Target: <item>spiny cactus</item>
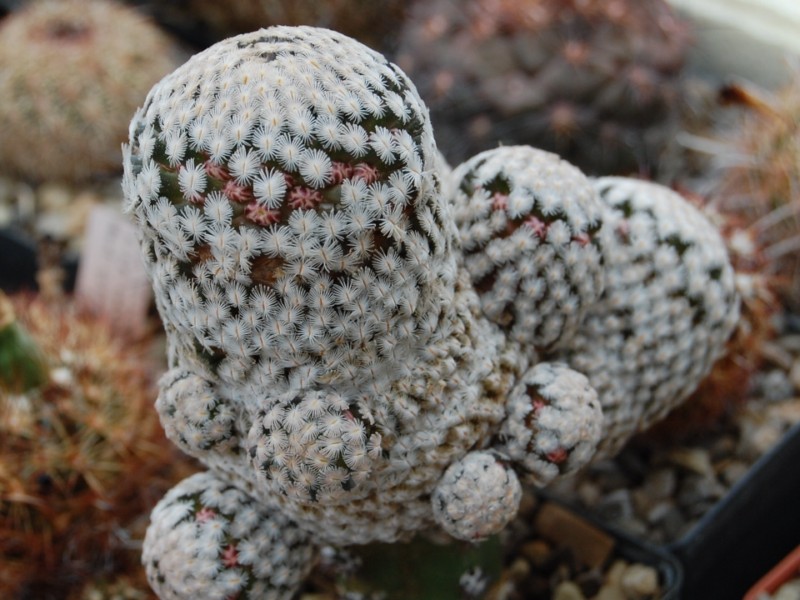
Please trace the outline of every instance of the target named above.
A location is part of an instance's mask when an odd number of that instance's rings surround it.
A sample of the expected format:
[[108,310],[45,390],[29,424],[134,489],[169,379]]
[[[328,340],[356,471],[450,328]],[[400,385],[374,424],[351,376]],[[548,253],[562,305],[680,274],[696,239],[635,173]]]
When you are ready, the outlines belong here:
[[430,105],[439,143],[448,160],[457,162],[498,144],[526,144],[553,151],[590,174],[622,173],[651,170],[674,131],[677,103],[680,96],[679,76],[687,43],[687,27],[665,0],[603,2],[594,0],[587,2],[556,0],[440,0],[416,3],[402,35],[397,61],[416,82],[423,98]]
[[296,589],[312,567],[312,553],[307,534],[296,527],[285,516],[258,505],[254,499],[233,486],[224,484],[209,473],[198,473],[184,480],[170,491],[156,506],[152,515],[154,526],[147,532],[151,543],[144,549],[143,560],[153,587],[161,599],[194,597],[213,598],[251,597],[256,598],[292,598]]
[[[172,300],[161,308],[179,331],[189,335],[206,371],[260,390],[269,385],[277,393],[320,383],[346,385],[354,390],[375,389],[410,372],[414,362],[413,348],[431,343],[441,314],[451,301],[455,275],[454,228],[441,220],[437,157],[425,111],[407,78],[376,54],[359,49],[358,61],[347,54],[350,47],[335,35],[301,29],[278,29],[248,38],[244,49],[229,40],[195,57],[158,86],[134,121],[133,171],[125,185],[145,228],[149,261],[159,263],[154,285],[159,298]],[[233,56],[247,61],[240,66],[230,62]]]
[[574,472],[589,462],[603,434],[603,415],[596,392],[585,376],[560,363],[540,363],[526,373],[511,391],[507,401],[507,416],[500,431],[498,450],[511,459],[528,480],[539,486],[544,486],[559,475]]
[[627,441],[632,430],[644,430],[663,417],[694,390],[720,356],[740,314],[734,278],[723,239],[707,219],[675,192],[654,183],[624,178],[607,177],[595,180],[595,186],[605,205],[601,243],[604,257],[605,292],[591,309],[563,359],[575,369],[585,374],[598,393],[603,411],[604,430],[597,455],[613,454]]
[[710,372],[688,399],[662,421],[648,430],[648,439],[657,442],[661,439],[675,440],[676,437],[697,435],[717,425],[721,419],[738,405],[746,401],[751,390],[751,378],[765,364],[767,343],[776,337],[777,314],[783,309],[777,293],[780,281],[769,272],[768,262],[750,223],[740,215],[722,212],[705,198],[695,195],[692,202],[707,216],[720,232],[734,270],[737,291],[740,297],[740,315],[733,333],[726,344],[725,354],[713,366]]
[[557,345],[561,338],[570,339],[582,321],[586,311],[602,291],[602,269],[596,234],[601,224],[601,205],[589,181],[578,169],[552,154],[526,147],[502,147],[476,155],[458,167],[453,174],[455,197],[454,217],[459,227],[465,265],[481,298],[482,311],[517,341],[547,348]]
[[[661,188],[638,190],[636,182],[594,186],[559,159],[523,147],[491,151],[451,172],[437,152],[426,107],[400,69],[366,47],[336,32],[308,27],[275,27],[228,39],[199,54],[154,87],[131,124],[123,184],[128,209],[140,229],[142,249],[169,340],[170,370],[162,379],[156,406],[169,439],[210,468],[201,478],[183,481],[153,514],[143,553],[152,587],[164,597],[189,597],[201,586],[213,597],[259,598],[263,584],[275,598],[289,598],[300,583],[276,575],[313,559],[316,546],[394,542],[437,526],[454,537],[476,541],[500,530],[515,514],[520,497],[518,472],[543,484],[590,461],[597,445],[609,450],[678,402],[718,353],[731,328],[735,303],[730,270],[712,227],[676,197],[661,209],[652,206]],[[213,507],[199,489],[221,490],[233,498],[214,525],[225,540],[202,544],[210,528],[196,516]],[[234,532],[241,510],[255,511],[289,537],[256,534],[251,541]],[[257,548],[264,563],[238,561],[235,573],[219,564],[242,545]],[[655,360],[655,367],[639,377],[634,349]],[[523,259],[539,253],[552,260],[551,270]],[[542,311],[542,326],[525,321],[524,310]],[[623,380],[609,383],[602,362]],[[481,268],[481,247],[494,263]],[[214,577],[236,579],[227,589]]]
[[77,180],[117,171],[119,167],[119,147],[126,134],[125,125],[152,85],[179,63],[176,48],[166,36],[134,11],[107,0],[45,0],[31,3],[6,17],[0,25],[0,128],[4,140],[0,147],[0,169],[7,174],[34,181],[57,180]]
[[0,374],[0,564],[0,596],[7,598],[36,598],[65,597],[91,579],[127,575],[144,590],[134,546],[145,535],[141,521],[157,497],[191,471],[192,465],[173,450],[161,431],[155,413],[149,409],[152,390],[139,349],[121,349],[105,328],[77,315],[70,303],[57,307],[28,296],[12,296],[8,301],[17,316],[12,325],[18,333],[12,337],[0,332],[0,356],[23,356],[36,366],[37,377],[22,386]]
[[785,304],[796,310],[800,307],[800,198],[800,71],[795,70],[787,84],[773,93],[750,86],[731,86],[726,91],[726,97],[748,107],[732,128],[724,133],[724,150],[715,159],[714,185],[710,192],[711,202],[723,215],[749,224],[745,233],[752,236],[765,261],[763,273],[773,278],[775,286]]

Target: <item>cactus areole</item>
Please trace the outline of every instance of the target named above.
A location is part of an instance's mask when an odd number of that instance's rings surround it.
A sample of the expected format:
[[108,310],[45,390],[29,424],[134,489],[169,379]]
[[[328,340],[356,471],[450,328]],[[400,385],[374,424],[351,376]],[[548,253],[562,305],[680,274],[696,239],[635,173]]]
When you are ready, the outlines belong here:
[[228,39],[197,55],[154,87],[132,121],[124,162],[126,206],[139,228],[142,249],[168,337],[170,370],[163,378],[156,406],[169,439],[209,469],[177,485],[154,510],[142,557],[152,586],[161,598],[290,598],[298,590],[320,544],[344,545],[396,541],[437,526],[453,537],[475,541],[501,530],[517,511],[521,478],[542,485],[589,462],[597,449],[609,451],[683,399],[718,357],[737,316],[732,274],[719,236],[703,217],[668,190],[632,181],[592,182],[557,156],[526,147],[499,148],[476,156],[451,173],[437,151],[427,109],[404,73],[377,53],[338,33],[308,27],[275,27]]

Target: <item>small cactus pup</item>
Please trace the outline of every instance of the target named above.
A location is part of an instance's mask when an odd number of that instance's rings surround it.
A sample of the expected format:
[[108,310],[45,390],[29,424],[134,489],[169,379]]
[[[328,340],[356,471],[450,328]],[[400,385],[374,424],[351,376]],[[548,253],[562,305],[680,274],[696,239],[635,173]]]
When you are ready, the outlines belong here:
[[459,227],[464,264],[480,296],[483,313],[518,342],[545,349],[571,340],[589,308],[602,293],[603,275],[597,234],[601,224],[601,204],[591,183],[578,169],[553,154],[525,146],[509,146],[480,153],[457,167],[452,174],[455,207],[454,216]]
[[4,138],[0,148],[0,169],[4,174],[36,182],[58,180],[75,181],[119,171],[119,144],[125,140],[125,125],[151,86],[179,64],[177,48],[168,36],[134,10],[109,0],[44,0],[30,3],[5,17],[0,25],[0,129]]
[[644,430],[663,417],[691,394],[722,355],[739,318],[739,300],[734,273],[724,242],[719,232],[704,215],[675,192],[655,183],[620,177],[605,177],[593,181],[604,206],[601,236],[605,282],[603,295],[590,309],[578,333],[560,358],[585,375],[598,394],[604,417],[603,435],[596,456],[614,455],[635,432]]

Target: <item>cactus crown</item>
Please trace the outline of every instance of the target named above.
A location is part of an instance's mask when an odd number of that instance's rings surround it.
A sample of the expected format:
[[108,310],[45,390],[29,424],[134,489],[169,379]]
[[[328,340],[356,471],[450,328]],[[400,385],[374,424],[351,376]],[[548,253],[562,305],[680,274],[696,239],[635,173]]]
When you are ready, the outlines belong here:
[[206,369],[225,381],[250,381],[257,389],[276,385],[282,390],[338,382],[360,389],[381,389],[430,342],[452,290],[455,272],[451,246],[456,232],[445,218],[434,162],[438,160],[426,110],[409,80],[382,56],[335,32],[309,27],[275,27],[220,43],[195,57],[155,87],[133,121],[125,183],[128,205],[145,232],[147,261],[157,264],[154,277],[157,296],[170,299],[159,307],[168,325],[196,340],[193,351]]

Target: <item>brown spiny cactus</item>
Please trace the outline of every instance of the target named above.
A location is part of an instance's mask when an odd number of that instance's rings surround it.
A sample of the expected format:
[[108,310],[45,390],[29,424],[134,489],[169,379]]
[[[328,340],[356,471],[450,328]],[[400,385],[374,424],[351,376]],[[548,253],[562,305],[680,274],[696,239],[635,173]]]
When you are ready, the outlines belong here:
[[687,26],[663,0],[632,1],[492,0],[418,2],[401,39],[397,62],[410,74],[430,108],[439,144],[448,159],[456,163],[477,152],[498,144],[526,144],[553,151],[591,175],[651,170],[670,134],[679,93],[678,81],[688,37]]
[[[173,451],[162,433],[156,412],[151,408],[152,379],[139,350],[123,349],[104,328],[76,314],[72,306],[52,306],[35,297],[15,296],[5,302],[17,317],[0,331],[0,357],[16,356],[17,366],[27,362],[38,375],[22,382],[0,376],[0,562],[0,596],[7,598],[64,598],[91,579],[125,575],[145,590],[136,544],[143,536],[144,515],[164,490],[191,471],[190,462]],[[12,326],[17,334],[6,335]]]

